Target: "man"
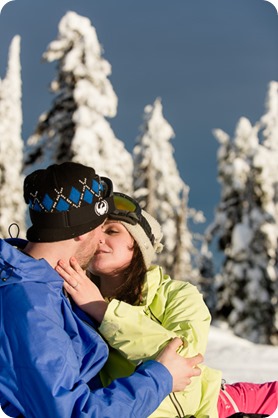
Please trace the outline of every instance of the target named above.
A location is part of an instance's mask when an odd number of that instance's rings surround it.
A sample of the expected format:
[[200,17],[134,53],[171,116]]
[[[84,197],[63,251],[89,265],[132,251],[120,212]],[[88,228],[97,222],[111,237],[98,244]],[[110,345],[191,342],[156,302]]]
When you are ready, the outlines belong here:
[[53,165],[44,170],[38,170],[26,177],[24,184],[24,197],[29,206],[31,225],[27,232],[27,241],[15,239],[0,242],[0,404],[7,415],[14,417],[39,418],[78,418],[87,417],[104,418],[147,417],[171,391],[183,390],[192,377],[201,374],[196,366],[202,359],[201,355],[191,359],[184,359],[176,353],[181,341],[177,338],[170,343],[155,361],[150,361],[141,365],[131,377],[116,380],[108,388],[101,388],[97,374],[107,360],[108,347],[96,330],[93,321],[69,301],[63,291],[63,281],[54,269],[59,259],[74,256],[82,266],[86,268],[96,248],[101,232],[101,225],[113,209],[112,184],[110,180],[96,175],[94,169],[75,163]]

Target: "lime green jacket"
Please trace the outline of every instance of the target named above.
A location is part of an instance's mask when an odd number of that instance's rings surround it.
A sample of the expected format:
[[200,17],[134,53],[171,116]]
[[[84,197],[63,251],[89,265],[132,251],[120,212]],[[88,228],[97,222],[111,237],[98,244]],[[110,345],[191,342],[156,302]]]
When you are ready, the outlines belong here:
[[[173,337],[178,336],[185,342],[180,354],[186,357],[191,357],[200,352],[204,355],[206,348],[211,317],[201,295],[196,287],[187,282],[173,280],[168,276],[163,274],[163,270],[158,266],[152,266],[146,274],[143,289],[143,299],[139,306],[132,306],[124,302],[113,300],[109,303],[108,308],[99,329],[101,333],[111,347],[109,358],[102,372],[101,377],[103,384],[107,385],[116,378],[130,375],[140,361],[145,361],[149,359],[154,359],[161,350]],[[202,365],[202,372],[200,376],[192,378],[192,383],[182,392],[171,393],[161,404],[159,408],[150,416],[151,418],[184,417],[192,415],[198,418],[218,418],[217,404],[221,383],[221,372]]]

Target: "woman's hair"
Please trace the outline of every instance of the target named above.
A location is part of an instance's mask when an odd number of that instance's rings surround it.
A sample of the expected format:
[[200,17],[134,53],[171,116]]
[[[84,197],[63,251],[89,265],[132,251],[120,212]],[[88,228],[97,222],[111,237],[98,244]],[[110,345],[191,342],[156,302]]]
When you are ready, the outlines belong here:
[[[142,286],[147,269],[146,269],[142,254],[138,244],[134,240],[134,250],[132,259],[129,265],[122,273],[125,280],[124,280],[123,284],[114,290],[114,294],[109,296],[109,300],[116,299],[128,303],[132,305],[137,305],[140,303],[142,288]],[[87,273],[92,281],[99,287],[99,278],[91,273]]]

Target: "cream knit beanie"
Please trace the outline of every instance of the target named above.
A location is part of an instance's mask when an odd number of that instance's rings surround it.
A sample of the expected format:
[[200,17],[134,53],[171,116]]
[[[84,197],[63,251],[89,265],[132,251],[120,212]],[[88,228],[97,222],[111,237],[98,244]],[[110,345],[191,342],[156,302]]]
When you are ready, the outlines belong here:
[[142,209],[142,214],[149,224],[151,228],[152,233],[154,237],[154,243],[152,244],[150,240],[146,234],[144,230],[140,225],[140,223],[133,225],[126,222],[120,221],[125,227],[137,243],[141,251],[144,261],[146,269],[149,269],[156,253],[160,253],[162,251],[163,247],[161,240],[163,236],[160,225],[152,216],[143,210]]

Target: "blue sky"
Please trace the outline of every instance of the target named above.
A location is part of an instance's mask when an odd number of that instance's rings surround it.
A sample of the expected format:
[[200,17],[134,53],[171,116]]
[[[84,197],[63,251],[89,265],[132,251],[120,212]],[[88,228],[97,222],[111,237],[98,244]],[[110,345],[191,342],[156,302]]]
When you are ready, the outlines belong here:
[[15,0],[5,6],[0,16],[0,78],[5,76],[8,48],[14,35],[19,34],[21,38],[21,57],[23,89],[23,138],[27,139],[36,125],[39,115],[49,108],[52,98],[48,91],[48,86],[55,73],[55,65],[42,62],[41,57],[47,46],[56,37],[59,20],[70,9],[90,19],[104,48],[104,56],[112,66],[111,81],[119,101],[117,116],[110,123],[117,137],[125,143],[128,150],[132,151],[141,124],[144,107],[161,96],[164,116],[174,129],[176,135],[172,142],[178,167],[182,178],[190,187],[189,206],[203,210],[208,221],[212,221],[214,209],[218,202],[220,189],[217,180],[216,156],[218,145],[212,134],[212,129],[220,128],[232,135],[239,118],[244,115],[254,124],[264,112],[264,104],[269,81],[278,79],[278,13],[272,4],[263,0],[107,0]]

